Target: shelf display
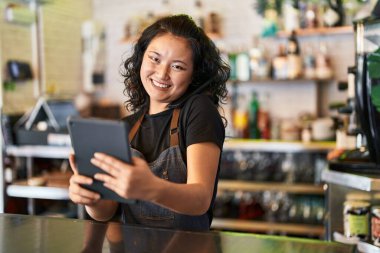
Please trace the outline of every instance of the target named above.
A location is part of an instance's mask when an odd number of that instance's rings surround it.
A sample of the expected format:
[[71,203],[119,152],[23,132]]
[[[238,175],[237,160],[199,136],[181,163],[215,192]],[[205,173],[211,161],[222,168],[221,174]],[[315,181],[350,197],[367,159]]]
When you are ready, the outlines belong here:
[[211,226],[216,229],[233,230],[286,234],[300,236],[311,235],[321,237],[323,233],[324,209],[324,186],[321,181],[321,172],[327,166],[326,153],[334,147],[334,143],[311,143],[247,140],[236,140],[232,139],[226,141],[224,146],[217,197],[214,210],[215,220]]
[[[24,146],[7,146],[5,150],[7,155],[15,158],[18,162],[16,163],[18,167],[13,169],[19,171],[24,170],[21,176],[14,179],[6,185],[5,192],[7,197],[23,198],[27,198],[27,214],[42,214],[47,211],[39,203],[43,200],[52,200],[67,201],[67,207],[63,207],[64,212],[73,209],[77,210],[66,212],[71,215],[75,215],[75,217],[84,218],[84,211],[82,206],[73,206],[69,200],[69,195],[68,188],[71,171],[69,171],[67,159],[73,148],[66,146]],[[61,166],[61,170],[55,170],[50,167],[57,167],[56,165],[52,165],[55,160]],[[59,215],[56,213],[46,212],[50,215]],[[50,202],[46,205],[54,207]],[[60,206],[66,206],[63,202]]]

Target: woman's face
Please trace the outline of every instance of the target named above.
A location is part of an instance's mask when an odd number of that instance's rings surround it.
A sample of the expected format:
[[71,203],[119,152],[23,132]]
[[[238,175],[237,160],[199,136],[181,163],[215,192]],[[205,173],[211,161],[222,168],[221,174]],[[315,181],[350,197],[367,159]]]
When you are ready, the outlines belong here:
[[166,106],[170,103],[181,97],[185,93],[189,86],[192,79],[193,69],[193,61],[192,50],[188,41],[184,38],[165,33],[154,38],[148,46],[144,54],[140,74],[143,85],[150,98],[150,106],[149,113],[152,114],[167,110]]

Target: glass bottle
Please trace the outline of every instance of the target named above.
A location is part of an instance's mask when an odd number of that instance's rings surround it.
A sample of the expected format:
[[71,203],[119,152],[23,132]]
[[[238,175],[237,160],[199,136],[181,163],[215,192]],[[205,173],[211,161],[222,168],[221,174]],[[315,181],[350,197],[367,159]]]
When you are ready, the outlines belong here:
[[247,101],[245,96],[243,95],[239,95],[237,108],[235,108],[235,113],[234,111],[233,119],[236,137],[239,138],[248,138],[249,136],[248,127],[249,123],[249,119],[247,107]]
[[288,70],[287,75],[288,78],[291,79],[299,78],[301,76],[302,72],[302,60],[300,54],[300,48],[296,34],[297,33],[293,30],[287,42],[287,65],[288,63],[287,70]]
[[282,44],[280,44],[278,50],[278,55],[274,57],[272,61],[273,73],[273,78],[277,80],[286,79],[287,77],[287,60],[285,46]]
[[269,108],[269,94],[267,93],[262,99],[260,103],[259,113],[258,120],[258,126],[260,131],[260,135],[261,139],[270,139],[271,135],[270,119]]
[[260,107],[258,99],[257,94],[256,92],[253,92],[250,104],[249,117],[249,137],[253,139],[259,139],[260,137],[260,130],[258,124],[259,109]]
[[236,57],[236,76],[239,81],[248,81],[251,79],[250,70],[250,58],[247,52],[243,50],[240,50]]
[[286,31],[290,31],[301,28],[300,27],[300,13],[298,3],[298,1],[286,0],[285,1],[283,5],[284,25]]

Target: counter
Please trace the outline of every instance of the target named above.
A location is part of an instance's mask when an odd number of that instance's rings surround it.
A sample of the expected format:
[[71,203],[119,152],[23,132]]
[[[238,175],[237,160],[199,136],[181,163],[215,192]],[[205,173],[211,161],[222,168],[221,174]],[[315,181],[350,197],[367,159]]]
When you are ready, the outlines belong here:
[[306,239],[300,239],[277,236],[268,236],[243,233],[221,232],[191,232],[123,225],[116,223],[103,223],[85,220],[58,218],[52,218],[37,216],[5,214],[0,214],[0,251],[9,253],[30,252],[139,252],[183,252],[232,253],[256,252],[265,253],[295,253],[302,252],[315,253],[323,252],[336,253],[355,252],[355,247],[337,243]]

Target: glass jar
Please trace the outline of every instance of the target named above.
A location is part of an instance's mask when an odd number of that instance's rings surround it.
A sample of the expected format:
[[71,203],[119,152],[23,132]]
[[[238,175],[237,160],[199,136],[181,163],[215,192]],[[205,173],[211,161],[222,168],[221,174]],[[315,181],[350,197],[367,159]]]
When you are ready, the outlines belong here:
[[373,206],[371,209],[371,236],[372,242],[374,245],[379,247],[380,245],[380,206]]
[[354,237],[366,242],[369,238],[369,221],[370,203],[365,201],[349,200],[344,202],[343,214],[344,218],[344,235],[348,238],[352,238]]

